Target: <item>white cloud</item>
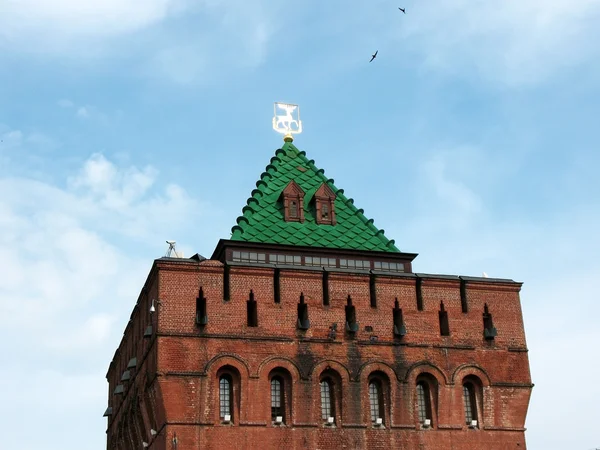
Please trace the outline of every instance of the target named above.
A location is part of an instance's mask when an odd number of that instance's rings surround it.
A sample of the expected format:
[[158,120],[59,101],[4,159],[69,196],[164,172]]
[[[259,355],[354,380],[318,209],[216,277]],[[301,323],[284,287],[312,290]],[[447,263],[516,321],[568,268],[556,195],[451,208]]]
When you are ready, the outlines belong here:
[[[74,65],[87,67],[118,60],[128,60],[129,72],[153,78],[165,78],[180,84],[186,84],[217,79],[232,68],[253,68],[263,62],[271,36],[282,26],[277,12],[282,6],[267,0],[248,2],[241,0],[224,1],[219,0],[92,0],[84,2],[72,0],[51,1],[35,0],[14,1],[7,13],[0,15],[0,47],[18,54],[47,59],[60,59]],[[67,98],[57,102],[61,108],[76,108],[76,116],[86,118],[95,112],[87,105],[77,106]]]
[[148,166],[142,170],[132,167],[120,172],[117,167],[100,154],[94,154],[86,161],[80,173],[70,181],[74,188],[85,188],[100,200],[102,204],[112,209],[120,209],[128,207],[133,202],[142,197],[154,183],[158,174],[157,170],[152,167]]
[[76,0],[9,0],[0,19],[0,35],[14,39],[22,38],[24,34],[37,32],[47,35],[51,33],[58,33],[69,36],[108,36],[122,34],[146,27],[163,19],[172,11],[177,11],[183,2],[176,0],[90,0],[83,2]]
[[510,84],[532,83],[542,80],[557,70],[577,64],[598,54],[598,47],[594,44],[600,37],[596,24],[600,14],[600,3],[596,0],[507,0],[500,2],[492,2],[485,0],[443,0],[435,2],[416,2],[397,26],[391,28],[391,34],[398,38],[393,45],[400,45],[415,52],[429,67],[472,77],[483,76],[487,79]]
[[0,139],[4,145],[3,146],[4,149],[15,147],[21,144],[23,137],[23,133],[19,130],[12,130],[0,135]]
[[[122,330],[116,330],[117,319],[114,315],[102,313],[92,315],[78,324],[70,328],[63,334],[49,337],[47,345],[52,348],[60,352],[76,350],[92,351],[105,345],[111,336],[117,336]],[[118,327],[123,326],[119,322]]]
[[84,119],[88,118],[90,114],[89,113],[87,108],[85,107],[80,107],[77,109],[76,116],[83,119]]
[[[70,100],[66,99],[62,99],[57,102],[58,106],[64,109],[72,110],[73,108],[75,111],[75,117],[84,120],[93,117],[100,119],[101,121],[105,121],[108,117],[97,109],[96,107],[89,105],[78,105],[74,102]],[[116,116],[122,115],[122,111],[117,111]]]
[[71,108],[75,106],[73,102],[70,100],[66,99],[62,99],[57,102],[57,105],[61,107],[62,108]]
[[[135,167],[120,168],[101,155],[93,155],[84,164],[67,189],[58,188],[50,184],[26,178],[0,178],[0,190],[6,193],[0,199],[0,261],[11,261],[3,269],[6,276],[0,278],[0,297],[9,300],[0,304],[0,321],[6,329],[21,326],[35,320],[40,322],[39,330],[47,329],[52,320],[68,320],[64,314],[72,308],[83,308],[101,298],[114,299],[125,286],[131,287],[128,277],[119,278],[119,274],[134,269],[143,271],[147,264],[130,259],[126,251],[115,246],[107,236],[136,236],[140,241],[161,242],[183,223],[197,215],[198,210],[182,188],[176,185],[166,185],[164,192],[150,192],[158,178],[158,172],[150,166],[140,170]],[[95,328],[99,336],[106,337],[106,328],[112,319],[110,312],[115,306],[112,299],[100,310],[100,315],[89,315],[87,328]],[[177,215],[162,216],[166,212],[178,211]]]
[[[600,340],[600,330],[596,324],[600,309],[595,286],[600,275],[600,268],[596,256],[600,250],[600,241],[597,237],[597,225],[600,221],[600,205],[595,189],[584,191],[580,188],[595,180],[593,171],[581,171],[581,161],[566,164],[552,172],[550,179],[559,186],[568,202],[559,202],[547,193],[553,191],[553,186],[538,186],[530,199],[515,198],[505,192],[507,184],[523,182],[512,178],[514,167],[500,165],[489,152],[469,147],[459,147],[423,153],[423,161],[416,172],[413,191],[417,199],[414,212],[407,205],[396,225],[386,233],[390,236],[402,236],[405,243],[410,243],[410,250],[420,252],[412,268],[418,272],[441,273],[480,276],[484,270],[492,277],[511,278],[524,282],[521,297],[534,388],[528,414],[526,439],[530,448],[591,448],[598,443],[596,430],[583,428],[567,432],[560,426],[574,417],[595,417],[599,392],[597,385],[579,389],[563,389],[575,367],[592,374],[600,371],[600,360],[589,344]],[[516,204],[502,211],[500,204],[508,198]],[[576,175],[577,183],[565,184],[563,180],[571,180]],[[509,165],[519,164],[515,158],[509,158]],[[551,207],[551,212],[542,214],[544,207]],[[530,175],[529,171],[521,171],[522,176]],[[496,200],[486,201],[489,196]]]
[[[106,406],[106,383],[104,376],[136,299],[151,266],[152,258],[163,256],[165,238],[185,231],[199,216],[197,205],[180,185],[164,183],[155,168],[120,165],[99,153],[88,158],[66,183],[39,181],[28,176],[8,177],[11,165],[0,176],[0,267],[0,337],[6,363],[0,377],[0,396],[10,408],[0,411],[0,420],[13,431],[6,448],[67,448],[70,444],[64,444],[64,423],[81,423],[86,444],[75,443],[73,448],[102,449],[105,442],[101,416]],[[43,436],[27,433],[24,415],[42,425]],[[19,137],[24,153],[32,144],[24,133],[2,130],[4,136]]]

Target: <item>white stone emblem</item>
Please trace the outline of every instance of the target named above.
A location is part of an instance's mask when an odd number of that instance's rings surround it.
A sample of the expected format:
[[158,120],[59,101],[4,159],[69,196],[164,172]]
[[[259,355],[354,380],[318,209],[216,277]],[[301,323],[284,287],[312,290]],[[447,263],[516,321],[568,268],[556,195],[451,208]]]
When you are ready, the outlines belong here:
[[[278,132],[287,135],[298,134],[302,132],[302,123],[300,118],[298,105],[281,103],[276,102],[274,105],[273,129]],[[282,110],[285,114],[280,114]]]

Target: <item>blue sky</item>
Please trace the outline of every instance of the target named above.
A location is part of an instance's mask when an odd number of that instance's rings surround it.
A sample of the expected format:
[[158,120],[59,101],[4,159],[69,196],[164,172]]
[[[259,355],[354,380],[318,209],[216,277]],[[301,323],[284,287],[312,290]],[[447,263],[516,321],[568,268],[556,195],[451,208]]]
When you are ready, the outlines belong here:
[[[209,257],[219,238],[227,238],[239,212],[282,138],[270,129],[274,101],[299,103],[305,132],[294,140],[404,251],[420,253],[413,267],[420,272],[495,276],[525,281],[522,298],[534,388],[527,424],[529,449],[589,449],[600,446],[600,437],[590,421],[596,417],[600,388],[594,381],[600,371],[597,280],[599,276],[600,162],[597,133],[600,110],[600,0],[406,1],[406,16],[391,2],[277,2],[270,0],[86,0],[4,0],[0,2],[0,280],[0,340],[4,357],[0,375],[1,421],[9,431],[3,441],[7,449],[104,449],[105,445],[106,370],[153,259],[166,253],[165,239],[175,239],[186,256],[198,252]],[[375,49],[379,58],[367,63]]]

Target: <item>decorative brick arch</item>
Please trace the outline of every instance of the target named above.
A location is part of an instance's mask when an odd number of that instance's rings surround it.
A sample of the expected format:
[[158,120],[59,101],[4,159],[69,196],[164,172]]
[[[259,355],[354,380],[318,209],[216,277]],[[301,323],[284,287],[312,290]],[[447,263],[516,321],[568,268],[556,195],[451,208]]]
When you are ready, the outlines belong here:
[[456,368],[452,375],[451,379],[451,383],[454,384],[461,381],[466,377],[470,375],[477,377],[481,382],[484,387],[488,387],[492,384],[490,379],[486,371],[482,368],[476,365],[472,364],[463,364]]
[[317,379],[324,370],[330,369],[336,371],[341,377],[343,382],[350,382],[352,379],[351,374],[348,368],[343,364],[339,362],[332,360],[322,360],[314,365],[309,374],[309,379],[315,379],[315,374]]
[[391,384],[394,381],[402,381],[400,377],[396,372],[392,366],[384,362],[380,361],[371,361],[363,364],[359,369],[355,378],[357,380],[363,382],[372,372],[379,371],[385,373],[388,377]]
[[228,365],[236,368],[239,372],[242,379],[248,379],[250,376],[250,371],[247,363],[240,356],[233,354],[225,353],[227,354],[220,354],[214,357],[205,365],[204,370],[204,375],[214,375],[219,368]]
[[448,385],[448,378],[444,372],[436,366],[426,361],[420,361],[410,366],[405,375],[404,382],[410,383],[414,384],[418,376],[426,372],[436,378],[439,385]]
[[285,369],[291,374],[294,381],[301,379],[305,379],[308,377],[301,373],[300,369],[294,361],[288,358],[279,356],[274,356],[266,359],[262,361],[253,377],[262,379],[271,372],[270,371],[278,367]]

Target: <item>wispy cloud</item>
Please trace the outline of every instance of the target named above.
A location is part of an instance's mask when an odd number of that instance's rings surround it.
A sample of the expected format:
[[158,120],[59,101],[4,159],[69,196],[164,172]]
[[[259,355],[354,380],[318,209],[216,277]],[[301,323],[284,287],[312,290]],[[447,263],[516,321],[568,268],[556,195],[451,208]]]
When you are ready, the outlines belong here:
[[[109,116],[94,106],[89,104],[81,105],[76,104],[74,101],[67,99],[62,99],[57,102],[57,105],[61,108],[67,110],[74,111],[74,116],[81,120],[85,120],[93,118],[97,119],[101,122],[106,122],[109,120]],[[115,115],[115,117],[123,113],[119,110]]]
[[[582,191],[581,186],[589,185],[596,175],[579,169],[581,163],[566,164],[552,173],[552,182],[558,184],[566,198],[578,200],[561,203],[548,193],[554,191],[552,186],[539,186],[527,202],[530,208],[515,207],[524,200],[519,197],[506,197],[507,183],[520,182],[509,175],[511,168],[498,166],[488,150],[464,146],[432,150],[424,156],[414,181],[414,190],[418,199],[414,211],[405,206],[404,217],[388,234],[399,236],[420,254],[412,267],[417,271],[481,276],[483,270],[492,277],[513,278],[525,283],[521,293],[534,389],[527,421],[527,437],[530,448],[589,448],[597,443],[595,430],[581,430],[576,433],[548,433],[549,428],[558,428],[572,416],[593,417],[598,406],[593,402],[598,396],[598,388],[563,391],[557,387],[564,384],[564,367],[573,367],[585,361],[586,369],[593,373],[600,371],[599,359],[591,357],[588,343],[600,340],[600,331],[595,323],[600,311],[594,286],[600,276],[600,266],[596,256],[600,249],[600,239],[596,239],[597,225],[600,221],[600,203],[594,190]],[[549,214],[536,214],[533,210],[540,202],[555,210]],[[512,201],[516,206],[501,211],[499,199]],[[577,184],[565,184],[564,180],[579,176]],[[590,155],[586,162],[593,165],[595,155]]]
[[1,35],[14,40],[27,39],[26,34],[30,33],[44,35],[57,34],[70,38],[90,36],[108,36],[117,35],[141,29],[161,20],[170,14],[181,10],[182,1],[174,0],[91,0],[84,2],[73,0],[62,0],[58,2],[34,0],[8,0],[9,5],[0,19]]
[[429,68],[470,77],[479,77],[512,85],[527,84],[543,80],[556,71],[587,61],[599,52],[596,43],[600,36],[597,25],[600,14],[600,2],[593,0],[510,0],[499,2],[491,2],[484,0],[442,0],[437,2],[418,2],[409,10],[410,16],[394,27],[391,33],[413,52]]
[[[10,404],[43,406],[44,413],[68,421],[85,419],[91,438],[89,448],[100,448],[104,438],[101,428],[96,425],[106,403],[104,373],[121,336],[120,332],[146,276],[151,258],[161,256],[165,238],[186,230],[201,215],[201,210],[181,186],[164,182],[155,168],[118,164],[102,154],[93,154],[65,181],[40,181],[28,176],[10,177],[0,171],[0,258],[3,275],[0,279],[0,340],[6,343],[16,332],[23,336],[9,348],[4,347],[6,360],[11,362],[1,379],[10,389],[0,389],[0,395]],[[16,432],[9,447],[28,449],[39,447],[23,428],[13,410],[0,413],[0,420]],[[52,426],[46,424],[44,442],[59,442],[64,433],[58,422]],[[19,140],[25,152],[29,145],[25,133],[4,132]],[[36,389],[18,388],[26,380]],[[16,389],[19,393],[19,401],[12,394]]]
[[[252,68],[262,63],[266,54],[269,40],[281,26],[277,11],[282,7],[267,0],[259,0],[255,2],[211,0],[150,0],[142,2],[135,0],[92,0],[85,2],[66,0],[57,3],[24,0],[13,4],[0,18],[0,47],[18,54],[26,53],[44,59],[60,59],[79,66],[87,66],[105,62],[127,60],[132,66],[130,72],[148,77],[166,79],[181,84],[186,84],[215,79],[232,68]],[[79,118],[86,118],[91,112],[87,105],[78,105],[76,112]],[[58,102],[63,109],[77,106],[67,98]]]
[[90,114],[87,107],[80,107],[77,109],[76,116],[80,118],[85,119],[89,118]]
[[61,107],[62,108],[71,108],[75,106],[73,102],[70,100],[66,99],[62,99],[57,102],[57,105]]

